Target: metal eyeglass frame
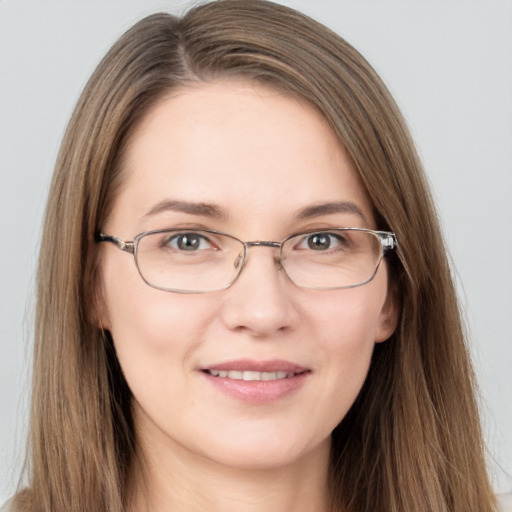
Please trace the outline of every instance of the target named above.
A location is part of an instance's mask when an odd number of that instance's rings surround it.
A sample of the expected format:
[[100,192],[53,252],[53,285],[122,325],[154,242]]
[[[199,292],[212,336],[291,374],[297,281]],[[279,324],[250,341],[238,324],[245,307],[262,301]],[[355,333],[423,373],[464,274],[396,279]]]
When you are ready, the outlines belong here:
[[[382,260],[388,252],[395,249],[398,244],[396,236],[393,232],[375,230],[360,228],[346,227],[348,228],[336,228],[316,229],[292,234],[280,242],[270,241],[243,241],[232,235],[221,231],[206,229],[174,228],[146,231],[136,235],[132,241],[126,241],[116,236],[96,233],[94,238],[96,243],[107,242],[114,244],[120,250],[132,254],[139,274],[145,283],[150,287],[164,291],[184,294],[205,293],[224,290],[233,285],[240,275],[246,263],[248,250],[251,246],[269,247],[279,249],[279,264],[281,260],[282,247],[288,240],[297,236],[332,231],[355,231],[371,233],[377,236],[381,244],[382,252],[370,277],[363,282],[352,285],[333,287],[307,287],[299,285],[290,277],[282,264],[281,267],[290,281],[299,288],[317,290],[330,290],[352,288],[366,284],[374,278]],[[191,290],[173,289],[156,286],[145,278],[139,267],[137,256],[137,249],[140,239],[151,234],[179,232],[182,231],[197,231],[225,236],[240,242],[243,246],[243,257],[238,272],[226,286],[213,290]]]

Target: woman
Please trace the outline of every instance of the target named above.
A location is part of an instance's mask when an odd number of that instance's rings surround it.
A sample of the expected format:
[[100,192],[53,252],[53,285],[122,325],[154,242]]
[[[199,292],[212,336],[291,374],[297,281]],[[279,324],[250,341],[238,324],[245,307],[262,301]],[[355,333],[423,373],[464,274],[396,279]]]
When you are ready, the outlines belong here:
[[133,27],[112,48],[90,79],[73,115],[59,155],[47,209],[40,260],[29,473],[29,484],[11,503],[12,510],[40,511],[202,510],[435,511],[492,511],[495,506],[486,472],[471,369],[465,347],[452,280],[428,188],[404,122],[382,82],[361,55],[335,34],[295,11],[266,2],[225,0],[191,9],[181,20],[165,14],[150,16]]

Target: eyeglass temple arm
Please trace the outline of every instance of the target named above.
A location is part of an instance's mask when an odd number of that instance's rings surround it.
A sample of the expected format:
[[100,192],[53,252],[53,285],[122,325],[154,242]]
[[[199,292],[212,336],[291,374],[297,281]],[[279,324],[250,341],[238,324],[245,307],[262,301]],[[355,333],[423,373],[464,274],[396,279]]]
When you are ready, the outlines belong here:
[[391,233],[385,232],[378,232],[379,237],[381,244],[383,248],[384,254],[396,248],[397,244],[397,240],[395,235]]
[[[135,248],[134,242],[125,241],[115,236],[100,234],[102,233],[95,233],[95,240],[97,243],[104,242],[109,242],[114,244],[119,249],[129,253],[134,254]],[[397,242],[395,235],[387,232],[377,232],[384,252],[385,253],[396,248]],[[257,241],[255,242],[246,242],[245,246],[261,246],[278,247],[282,244],[275,242]]]
[[134,254],[135,247],[133,242],[126,242],[119,238],[114,236],[101,234],[100,232],[95,235],[95,240],[97,243],[104,242],[109,242],[114,244],[117,248],[121,250],[129,253]]

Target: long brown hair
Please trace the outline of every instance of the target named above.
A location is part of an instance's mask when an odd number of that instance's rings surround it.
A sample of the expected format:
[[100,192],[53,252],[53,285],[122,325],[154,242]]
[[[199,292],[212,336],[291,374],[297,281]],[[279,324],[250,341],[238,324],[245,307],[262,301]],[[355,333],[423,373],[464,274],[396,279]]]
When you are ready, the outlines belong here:
[[194,82],[233,77],[260,82],[306,99],[326,118],[365,184],[380,228],[396,232],[400,247],[389,263],[392,285],[400,307],[400,320],[392,339],[376,346],[368,377],[357,401],[334,432],[330,469],[334,508],[348,512],[491,512],[494,502],[486,471],[483,446],[474,394],[474,379],[466,348],[449,265],[428,186],[403,119],[385,86],[365,59],[344,40],[320,24],[289,8],[260,0],[222,0],[193,8],[182,19],[166,14],[151,15],[133,26],[111,49],[91,77],[72,115],[57,161],[46,213],[39,266],[28,486],[14,501],[18,510],[49,512],[89,511],[122,512],[127,491],[127,474],[136,454],[129,389],[118,366],[111,339],[97,327],[95,316],[97,269],[93,234],[103,225],[123,178],[123,148],[141,117],[174,89]]

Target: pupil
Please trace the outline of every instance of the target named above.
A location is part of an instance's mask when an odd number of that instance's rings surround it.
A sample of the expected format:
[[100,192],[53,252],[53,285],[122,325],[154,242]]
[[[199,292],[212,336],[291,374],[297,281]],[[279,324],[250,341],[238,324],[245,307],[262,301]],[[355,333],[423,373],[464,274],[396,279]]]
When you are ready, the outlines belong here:
[[178,242],[178,247],[183,250],[188,251],[196,250],[199,245],[199,237],[192,235],[183,235],[179,237]]
[[319,250],[328,249],[330,245],[330,239],[328,235],[322,234],[317,234],[312,236],[308,240],[308,244],[309,248],[315,250]]

